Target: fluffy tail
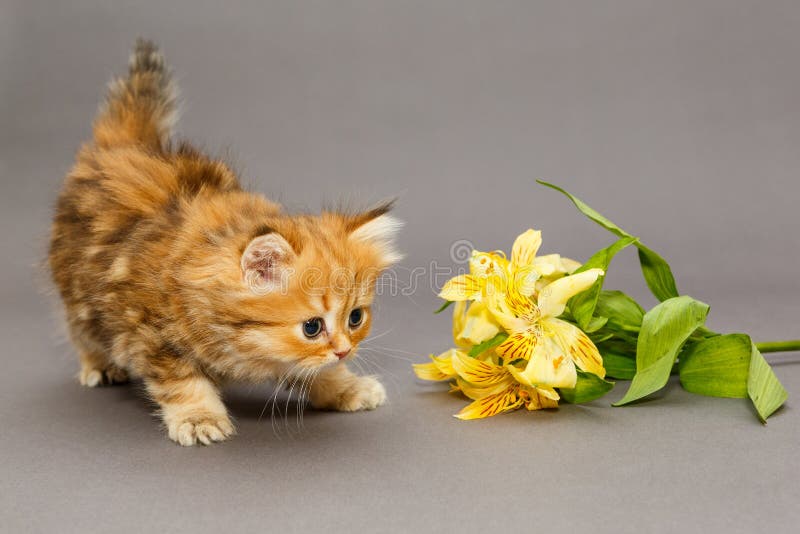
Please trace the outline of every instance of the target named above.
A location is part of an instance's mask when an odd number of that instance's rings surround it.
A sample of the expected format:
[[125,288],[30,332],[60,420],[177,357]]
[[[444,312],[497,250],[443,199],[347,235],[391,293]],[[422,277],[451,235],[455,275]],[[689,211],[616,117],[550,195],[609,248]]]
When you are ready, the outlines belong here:
[[127,78],[119,78],[111,81],[105,103],[101,107],[94,124],[94,138],[98,146],[105,147],[134,143],[146,145],[156,149],[161,149],[169,139],[176,116],[176,104],[177,92],[163,56],[152,42],[138,38],[129,62],[129,72]]

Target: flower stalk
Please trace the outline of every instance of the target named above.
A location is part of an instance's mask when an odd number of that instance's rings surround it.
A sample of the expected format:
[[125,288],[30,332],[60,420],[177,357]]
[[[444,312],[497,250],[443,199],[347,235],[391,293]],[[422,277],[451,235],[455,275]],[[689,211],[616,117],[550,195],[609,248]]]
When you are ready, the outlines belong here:
[[787,340],[783,341],[776,341],[756,343],[756,346],[761,353],[787,352],[800,351],[800,340]]

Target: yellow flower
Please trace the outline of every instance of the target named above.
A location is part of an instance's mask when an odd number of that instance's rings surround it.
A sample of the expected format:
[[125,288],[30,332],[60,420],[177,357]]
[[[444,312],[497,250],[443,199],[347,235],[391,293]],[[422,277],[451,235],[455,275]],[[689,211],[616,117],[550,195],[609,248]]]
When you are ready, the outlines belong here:
[[[574,388],[577,380],[576,366],[601,377],[605,376],[601,355],[586,334],[574,325],[559,319],[571,297],[589,288],[604,272],[600,269],[591,269],[579,274],[572,274],[581,264],[555,254],[536,256],[542,241],[540,231],[528,230],[515,239],[510,260],[501,252],[473,252],[470,261],[470,272],[447,281],[440,294],[442,298],[455,302],[452,333],[456,347],[437,356],[431,355],[431,363],[413,365],[416,375],[425,380],[441,381],[455,379],[451,391],[459,391],[474,401],[455,416],[462,419],[484,418],[524,406],[529,410],[557,407],[559,398],[556,388]],[[499,333],[508,333],[507,340],[473,358],[467,353],[474,347],[494,337]]]
[[494,350],[509,363],[528,362],[525,370],[519,371],[515,368],[510,371],[519,382],[535,387],[574,388],[577,378],[576,365],[583,370],[593,373],[602,378],[605,374],[600,353],[586,334],[574,325],[557,318],[564,311],[567,301],[573,296],[589,288],[604,272],[600,269],[590,269],[582,273],[566,276],[544,286],[538,293],[537,304],[519,294],[512,285],[507,287],[505,292],[493,294],[489,308],[501,324],[509,333],[509,337]]
[[514,366],[502,366],[470,357],[462,352],[452,352],[451,362],[452,368],[458,376],[457,380],[458,390],[474,401],[454,416],[464,420],[488,417],[524,406],[529,410],[557,407],[559,396],[552,388],[539,388],[516,381],[511,371]]
[[487,286],[488,278],[495,276],[504,276],[508,269],[508,260],[500,254],[495,252],[488,253],[473,251],[469,264],[471,273],[459,275],[447,281],[438,295],[443,299],[457,302],[471,300],[480,301]]
[[473,251],[469,265],[471,273],[456,276],[446,283],[439,294],[441,298],[451,301],[482,300],[487,290],[498,281],[506,282],[513,281],[527,297],[537,290],[537,282],[554,280],[578,268],[580,263],[556,254],[536,256],[542,241],[541,232],[530,229],[518,236],[512,247],[511,259],[508,260],[501,251],[487,252]]

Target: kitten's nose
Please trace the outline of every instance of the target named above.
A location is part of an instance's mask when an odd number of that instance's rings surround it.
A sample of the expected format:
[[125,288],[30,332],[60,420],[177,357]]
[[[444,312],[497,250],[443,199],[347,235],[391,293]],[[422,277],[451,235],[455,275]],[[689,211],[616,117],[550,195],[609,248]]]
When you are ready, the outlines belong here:
[[348,347],[346,350],[336,351],[334,351],[334,354],[339,358],[337,359],[341,360],[344,358],[351,352],[351,348]]

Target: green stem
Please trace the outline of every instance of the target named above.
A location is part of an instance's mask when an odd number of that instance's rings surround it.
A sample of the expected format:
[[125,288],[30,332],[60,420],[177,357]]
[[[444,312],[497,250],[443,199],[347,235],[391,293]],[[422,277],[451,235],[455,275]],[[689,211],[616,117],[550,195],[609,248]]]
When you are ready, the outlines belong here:
[[756,346],[760,352],[764,353],[777,352],[781,352],[800,351],[800,340],[790,340],[786,341],[765,342],[756,343]]

